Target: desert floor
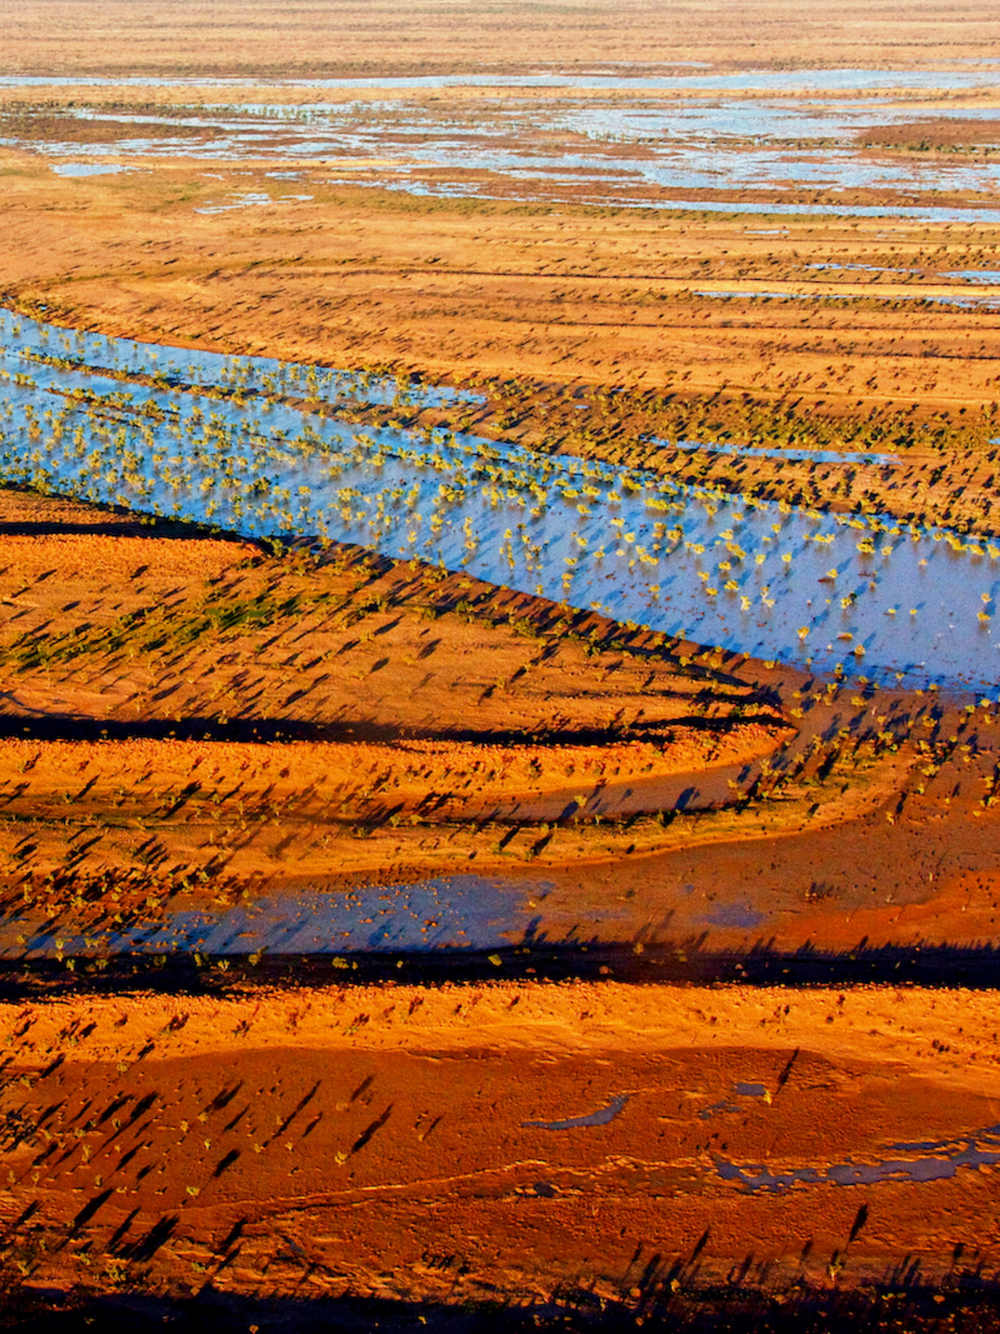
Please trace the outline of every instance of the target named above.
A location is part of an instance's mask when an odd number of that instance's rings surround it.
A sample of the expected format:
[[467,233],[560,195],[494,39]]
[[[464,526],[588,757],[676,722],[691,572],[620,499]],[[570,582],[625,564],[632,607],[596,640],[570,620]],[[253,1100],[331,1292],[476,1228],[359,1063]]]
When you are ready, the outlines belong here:
[[[1000,1251],[993,1191],[999,1151],[1000,698],[989,692],[812,672],[807,662],[754,658],[350,543],[264,542],[4,481],[0,496],[0,1323],[239,1329],[996,1328]],[[1000,102],[977,63],[1000,57],[998,25],[973,7],[847,6],[822,22],[782,3],[692,4],[466,5],[285,6],[279,24],[253,7],[31,1],[11,17],[0,68],[0,299],[5,308],[58,325],[166,345],[395,374],[483,395],[458,409],[356,406],[360,424],[466,432],[787,505],[943,529],[989,549],[1000,512],[992,154],[1000,150]],[[782,114],[816,117],[806,145],[785,135],[781,152],[848,162],[857,179],[819,188],[795,176],[681,187],[636,168],[663,147],[633,130],[586,139],[575,116],[711,116],[772,97],[738,82],[747,69],[782,78]],[[739,175],[760,146],[746,129],[688,142]],[[802,71],[871,70],[866,94],[816,90]],[[312,150],[310,115],[334,116],[357,140]],[[435,155],[450,137],[476,155],[487,129],[497,151],[489,168]],[[549,168],[583,150],[605,155],[606,171],[570,179]],[[506,152],[546,158],[531,180],[502,165]],[[695,70],[738,84],[673,87]],[[920,75],[911,88],[881,86],[876,75]],[[822,135],[851,96],[851,124]]]

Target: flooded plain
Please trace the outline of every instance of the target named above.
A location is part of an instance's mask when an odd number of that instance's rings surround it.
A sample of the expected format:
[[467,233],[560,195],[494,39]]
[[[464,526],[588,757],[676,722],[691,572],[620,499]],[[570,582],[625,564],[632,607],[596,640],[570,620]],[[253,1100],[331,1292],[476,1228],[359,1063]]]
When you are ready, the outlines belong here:
[[392,1328],[517,1320],[543,1328],[741,1325],[741,1302],[759,1300],[757,1325],[794,1326],[799,1292],[836,1325],[842,1300],[894,1329],[951,1323],[958,1293],[1000,1292],[996,1239],[999,842],[1000,361],[992,334],[999,294],[1000,27],[987,11],[847,8],[737,7],[711,32],[695,5],[495,5],[488,35],[474,6],[172,4],[120,33],[107,6],[31,0],[11,14],[0,72],[0,153],[7,243],[0,300],[1,643],[0,872],[4,1293],[29,1292],[43,1317],[63,1293],[142,1309],[174,1293],[189,1324],[202,1297],[215,1331],[324,1322]]
[[[406,402],[457,408],[468,395],[312,367],[168,349],[63,330],[5,313],[0,321],[4,383],[0,404],[2,480],[155,515],[173,516],[258,538],[302,537],[359,544],[391,556],[420,560],[631,623],[762,658],[880,681],[980,691],[996,688],[998,661],[993,619],[1000,590],[1000,548],[990,540],[900,522],[887,515],[834,514],[685,483],[671,476],[554,454],[443,429],[410,430],[359,425],[337,417],[337,405]],[[896,461],[846,454],[842,467],[893,468]]]
[[[996,75],[989,67],[910,72],[858,68],[714,73],[688,68],[664,74],[546,71],[524,76],[483,74],[298,80],[88,79],[5,76],[0,81],[0,95],[47,89],[67,100],[54,116],[51,102],[9,102],[0,118],[0,145],[43,155],[59,173],[80,174],[102,162],[151,168],[177,161],[234,166],[301,165],[312,185],[365,184],[432,196],[563,200],[599,204],[738,210],[877,216],[881,214],[931,221],[998,220],[995,198],[998,182]],[[942,128],[972,127],[978,152],[928,152]],[[160,93],[165,103],[131,106],[138,88]]]

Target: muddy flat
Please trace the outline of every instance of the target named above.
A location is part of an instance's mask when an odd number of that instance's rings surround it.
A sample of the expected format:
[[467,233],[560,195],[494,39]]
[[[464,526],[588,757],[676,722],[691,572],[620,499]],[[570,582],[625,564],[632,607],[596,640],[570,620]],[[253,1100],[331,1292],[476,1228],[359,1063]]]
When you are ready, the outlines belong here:
[[543,1296],[554,1275],[574,1283],[583,1272],[606,1298],[648,1299],[669,1273],[687,1282],[724,1279],[734,1260],[765,1253],[782,1276],[826,1283],[829,1269],[855,1282],[878,1277],[900,1251],[937,1252],[936,1276],[946,1273],[956,1244],[979,1256],[986,1239],[954,1216],[967,1216],[970,1195],[987,1207],[989,1169],[1000,1153],[993,1117],[995,1000],[944,991],[933,996],[874,988],[844,993],[570,986],[525,988],[500,982],[472,987],[321,988],[290,996],[263,991],[219,1000],[146,996],[43,1006],[8,1006],[1,1022],[20,1053],[6,1060],[3,1105],[11,1175],[2,1206],[16,1254],[28,1257],[38,1282],[84,1281],[94,1253],[112,1283],[197,1286],[203,1273],[224,1292],[258,1287],[301,1297],[344,1293],[473,1299],[500,1288],[520,1300]]
[[996,966],[1000,937],[997,348],[1000,27],[980,9],[848,6],[822,18],[785,3],[543,6],[205,6],[30,1],[9,17],[0,67],[0,851],[0,1325],[346,1329],[994,1329],[1000,1302],[993,1183],[1000,1155]]

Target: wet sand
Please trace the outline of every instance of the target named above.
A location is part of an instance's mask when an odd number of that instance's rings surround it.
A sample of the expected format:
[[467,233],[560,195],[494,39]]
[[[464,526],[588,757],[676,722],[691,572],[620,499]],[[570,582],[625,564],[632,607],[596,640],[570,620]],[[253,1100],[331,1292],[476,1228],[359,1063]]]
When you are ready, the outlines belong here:
[[[4,288],[12,304],[54,322],[183,347],[201,346],[360,369],[386,366],[487,391],[488,404],[459,418],[465,429],[596,459],[675,471],[695,482],[837,510],[871,508],[905,519],[989,531],[997,505],[994,387],[997,369],[989,335],[990,310],[940,304],[940,295],[965,299],[967,280],[942,280],[941,273],[993,268],[994,230],[877,219],[856,221],[679,216],[562,207],[428,200],[348,187],[321,190],[311,202],[208,216],[193,207],[217,186],[187,165],[122,176],[60,180],[25,154],[0,149],[9,170],[5,217],[12,245],[4,266]],[[898,455],[900,468],[793,459],[781,464],[664,448],[656,438]],[[873,265],[868,277],[817,268],[831,263]],[[916,272],[905,284],[880,270],[901,265]],[[253,189],[253,171],[239,187]]]
[[[1000,1262],[992,1183],[1000,1155],[995,969],[1000,901],[997,700],[813,676],[354,548],[270,550],[248,541],[13,489],[0,491],[0,1068],[2,1292],[10,1322],[80,1303],[82,1321],[121,1301],[126,1320],[182,1318],[194,1294],[213,1304],[215,1327],[306,1328],[319,1307],[347,1327],[522,1328],[672,1327],[693,1319],[780,1330],[799,1302],[881,1328],[940,1329],[974,1289],[993,1319]],[[998,224],[975,219],[991,200],[948,186],[951,165],[988,169],[996,101],[988,89],[913,98],[914,113],[853,144],[866,161],[934,162],[944,210],[969,210],[965,221],[768,213],[777,192],[682,192],[594,207],[559,181],[525,201],[504,174],[459,184],[497,199],[407,194],[389,142],[358,168],[391,189],[332,181],[327,161],[111,154],[109,174],[52,171],[78,88],[4,87],[4,126],[40,98],[52,103],[21,145],[2,147],[2,304],[60,324],[162,343],[406,373],[485,394],[456,415],[461,429],[824,510],[873,512],[993,538],[999,494],[992,301]],[[489,59],[504,74],[637,62],[648,75],[683,71],[680,60],[779,74],[816,66],[954,72],[1000,55],[998,26],[978,11],[839,10],[836,25],[779,4],[738,8],[719,26],[700,1],[676,8],[590,4],[576,14],[374,6],[285,10],[281,28],[238,5],[141,7],[27,4],[10,19],[3,74],[193,76],[191,87],[90,87],[88,104],[167,107],[207,100],[218,77],[309,77],[448,74]],[[509,113],[513,95],[435,89],[457,124]],[[844,207],[900,209],[928,203],[878,186],[837,196]],[[455,424],[456,412],[422,406],[406,422]],[[267,95],[289,107],[316,93],[285,88]],[[793,198],[818,210],[837,201],[804,188]],[[374,404],[355,415],[378,426],[395,410]]]
[[881,1279],[905,1253],[929,1280],[991,1256],[991,1238],[979,1222],[1000,1148],[995,1122],[995,998],[879,989],[827,991],[522,986],[500,983],[430,990],[405,986],[235,994],[225,1000],[139,996],[4,1007],[0,1023],[15,1049],[5,1060],[3,1101],[10,1172],[2,1207],[9,1243],[36,1285],[105,1282],[179,1292],[210,1282],[224,1293],[391,1296],[408,1300],[539,1300],[558,1282],[585,1282],[593,1293],[638,1306],[672,1278],[686,1289],[726,1279],[735,1264],[783,1291],[796,1281],[856,1283]]

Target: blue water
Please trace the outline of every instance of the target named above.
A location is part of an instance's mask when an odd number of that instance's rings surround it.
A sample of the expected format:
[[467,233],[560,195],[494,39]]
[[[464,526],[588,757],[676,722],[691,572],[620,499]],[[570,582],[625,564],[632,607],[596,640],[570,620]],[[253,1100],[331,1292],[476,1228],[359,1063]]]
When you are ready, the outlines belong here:
[[[76,106],[65,113],[86,122],[97,117],[135,126],[135,136],[93,142],[93,132],[61,143],[4,137],[1,142],[47,157],[62,174],[80,175],[99,158],[122,163],[193,159],[223,163],[304,161],[329,184],[356,183],[447,197],[533,197],[702,211],[899,217],[931,222],[1000,220],[995,200],[1000,181],[1000,160],[960,155],[881,154],[861,146],[866,133],[876,127],[924,118],[988,116],[989,110],[955,104],[923,110],[908,96],[913,90],[970,91],[996,83],[992,70],[893,72],[858,69],[714,74],[686,72],[662,76],[550,72],[520,77],[476,73],[441,77],[286,80],[19,78],[0,79],[5,86],[192,87],[238,97],[243,89],[315,90],[318,100],[302,105],[248,101],[175,108],[171,115]],[[507,89],[503,98],[483,94],[476,117],[462,101],[430,105],[420,94],[433,88]],[[905,194],[909,202],[859,205],[835,197],[861,188]],[[143,138],[144,125],[176,128],[164,137]],[[744,191],[763,191],[770,204],[740,200]],[[217,212],[242,205],[222,198],[211,205]],[[378,100],[355,97],[361,91],[382,90]],[[809,195],[816,190],[835,196],[820,203]],[[180,132],[208,130],[206,138]],[[942,191],[962,198],[941,201]]]
[[[692,451],[701,451],[739,457],[781,459],[817,463],[835,463],[847,465],[899,466],[902,461],[899,456],[874,452],[861,453],[849,451],[769,448],[748,446],[730,443],[706,443],[684,440],[674,442],[676,448]],[[669,442],[650,436],[651,442],[666,446]]]
[[0,88],[33,87],[95,87],[124,86],[165,88],[186,87],[270,87],[424,89],[448,87],[491,87],[534,88],[563,87],[587,89],[686,89],[719,91],[748,90],[782,93],[800,89],[836,91],[868,89],[931,90],[962,90],[996,86],[995,70],[958,70],[888,71],[859,67],[791,71],[743,71],[726,74],[623,75],[600,72],[581,74],[559,71],[517,76],[498,74],[474,74],[295,79],[197,76],[174,77],[118,76],[114,77],[42,75],[0,75]]
[[[365,428],[335,416],[338,402],[425,403],[458,413],[470,397],[453,390],[403,385],[381,377],[148,345],[64,331],[0,311],[0,417],[0,478],[141,512],[193,520],[256,537],[296,535],[359,544],[393,557],[414,557],[505,586],[704,643],[826,671],[840,667],[855,676],[992,691],[1000,680],[1000,644],[993,626],[1000,589],[1000,545],[897,523],[892,517],[829,515],[683,483],[677,479],[447,431]],[[305,411],[300,400],[331,405],[331,417]]]
[[0,919],[0,958],[42,958],[126,954],[200,954],[211,957],[308,954],[331,955],[376,952],[448,950],[480,950],[510,946],[530,932],[531,915],[523,906],[523,885],[500,878],[465,875],[430,879],[411,884],[353,888],[345,891],[316,891],[255,897],[225,909],[190,907],[152,914],[148,922],[141,920],[117,928],[82,931],[76,926],[60,927],[27,914]]
[[963,1134],[950,1140],[892,1144],[885,1150],[890,1156],[872,1162],[849,1160],[822,1167],[800,1166],[775,1169],[763,1164],[737,1164],[719,1155],[714,1156],[715,1170],[723,1180],[734,1182],[751,1193],[775,1194],[797,1187],[822,1184],[839,1186],[876,1185],[884,1182],[917,1183],[945,1180],[955,1177],[959,1169],[995,1166],[1000,1160],[1000,1127],[995,1126],[970,1134]]
[[609,1124],[621,1113],[628,1101],[630,1095],[615,1095],[606,1106],[595,1112],[574,1117],[551,1121],[539,1120],[526,1120],[521,1123],[523,1127],[531,1127],[557,1131],[596,1127]]

